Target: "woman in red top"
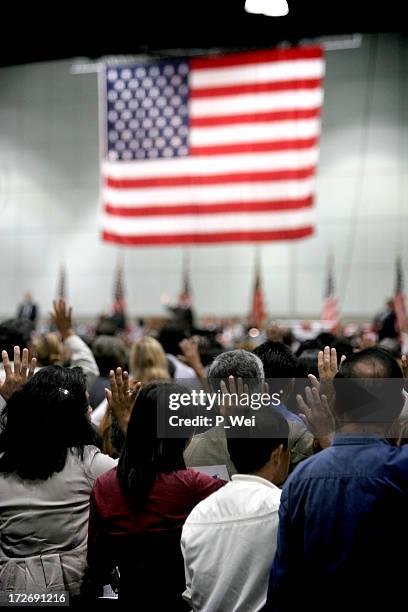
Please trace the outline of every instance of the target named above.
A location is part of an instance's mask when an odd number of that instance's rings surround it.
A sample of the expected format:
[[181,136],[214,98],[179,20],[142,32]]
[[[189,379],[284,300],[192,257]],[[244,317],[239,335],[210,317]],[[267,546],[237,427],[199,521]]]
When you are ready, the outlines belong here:
[[98,585],[109,583],[112,570],[117,566],[120,575],[119,586],[119,600],[126,605],[145,602],[143,610],[186,610],[181,595],[184,589],[184,568],[180,545],[181,530],[186,518],[196,504],[221,487],[226,483],[185,467],[183,456],[186,438],[157,438],[157,411],[160,406],[159,400],[171,393],[185,393],[188,389],[171,382],[151,383],[142,389],[137,398],[129,421],[126,440],[117,466],[104,474],[96,480],[91,496],[88,541],[88,563],[91,580]]

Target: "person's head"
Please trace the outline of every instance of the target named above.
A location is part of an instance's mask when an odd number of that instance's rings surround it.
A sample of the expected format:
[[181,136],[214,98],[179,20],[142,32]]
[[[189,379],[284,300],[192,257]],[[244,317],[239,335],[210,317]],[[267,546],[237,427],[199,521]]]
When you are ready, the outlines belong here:
[[80,368],[65,368],[61,366],[49,366],[40,370],[19,390],[14,393],[4,409],[0,419],[1,432],[0,437],[0,473],[14,473],[25,479],[45,479],[64,468],[68,451],[71,447],[82,459],[84,446],[96,443],[97,437],[88,418],[88,405],[85,376]]
[[52,365],[62,365],[64,361],[64,347],[58,336],[54,333],[47,333],[45,334],[37,335],[34,339],[32,344],[33,354],[37,359],[37,365],[41,367]]
[[396,338],[391,338],[385,337],[378,343],[378,347],[383,349],[390,353],[396,360],[400,359],[401,355],[401,346],[400,341]]
[[319,349],[308,349],[303,351],[297,359],[296,378],[306,378],[310,374],[314,375],[317,379],[319,377],[318,368],[318,357]]
[[117,477],[121,490],[133,508],[139,509],[144,506],[158,473],[175,471],[185,469],[183,454],[187,442],[187,438],[158,438],[158,424],[157,412],[161,402],[171,394],[181,394],[189,391],[184,387],[172,382],[162,382],[152,383],[142,388],[138,395],[130,417],[125,442],[119,460],[117,471]]
[[352,425],[362,426],[366,430],[370,429],[386,431],[399,416],[404,403],[403,388],[403,372],[394,358],[388,351],[378,348],[370,348],[354,353],[343,362],[341,370],[335,377],[336,400],[335,405],[336,417],[342,428]]
[[333,343],[336,342],[336,337],[333,333],[329,332],[320,332],[316,337],[315,341],[317,346],[320,350],[325,350],[323,349],[327,346],[333,346]]
[[34,325],[30,320],[14,318],[7,320],[0,324],[0,351],[6,350],[11,360],[13,359],[14,351],[14,346],[18,346],[21,348],[30,347],[31,341],[31,335],[34,329]]
[[125,345],[122,339],[108,335],[99,335],[92,344],[92,350],[100,372],[101,377],[108,377],[110,370],[115,370],[118,366],[126,370],[128,359],[128,353]]
[[353,347],[350,341],[346,338],[342,337],[338,337],[330,346],[336,349],[338,366],[340,366],[342,356],[346,356],[346,359],[350,357],[353,353]]
[[276,484],[280,484],[287,478],[290,454],[288,448],[289,427],[285,418],[278,413],[271,407],[266,407],[257,412],[255,417],[256,423],[246,437],[227,437],[228,452],[233,463],[239,473],[258,475]]
[[180,355],[180,349],[179,345],[182,340],[186,338],[186,335],[183,329],[181,329],[179,325],[169,324],[161,328],[158,336],[158,340],[162,347],[165,353],[171,354],[175,356]]
[[32,294],[30,291],[27,291],[24,295],[24,300],[27,302],[32,302],[33,299]]
[[268,341],[273,342],[282,342],[284,333],[284,329],[274,322],[271,322],[268,326],[266,332],[267,337]]
[[170,378],[166,356],[162,347],[158,341],[152,337],[148,336],[144,336],[135,342],[131,347],[129,361],[130,374],[132,375],[133,379],[145,383],[160,380],[166,380]]
[[297,360],[288,347],[280,342],[273,342],[267,341],[257,347],[253,352],[262,361],[265,373],[265,377],[268,382],[270,393],[281,392],[282,401],[286,401],[293,387],[294,379],[296,374]]
[[264,369],[261,360],[255,354],[242,349],[238,349],[222,353],[216,357],[209,367],[208,376],[211,385],[214,390],[219,390],[221,381],[227,381],[229,377],[240,378],[247,384],[250,392],[259,391],[264,378]]

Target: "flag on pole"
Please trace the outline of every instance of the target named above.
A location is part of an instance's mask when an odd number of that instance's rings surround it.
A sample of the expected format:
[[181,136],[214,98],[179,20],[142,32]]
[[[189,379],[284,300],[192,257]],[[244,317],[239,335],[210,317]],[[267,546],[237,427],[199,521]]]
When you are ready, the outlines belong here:
[[127,326],[126,308],[124,284],[124,267],[123,258],[121,255],[118,259],[116,270],[114,283],[112,315],[111,315],[110,319],[115,325],[118,332],[125,330]]
[[190,253],[187,249],[183,254],[183,269],[182,290],[180,296],[180,298],[183,303],[190,304],[192,303],[192,292],[190,276]]
[[334,278],[334,260],[331,254],[329,256],[327,266],[327,274],[325,294],[322,312],[321,315],[321,320],[333,330],[339,325],[339,317],[337,299],[335,295]]
[[124,285],[124,272],[123,259],[120,257],[117,264],[114,283],[114,293],[113,312],[124,312],[126,308],[125,304]]
[[405,299],[403,281],[403,276],[402,261],[401,256],[398,256],[396,263],[396,280],[394,300],[394,306],[396,317],[396,325],[397,331],[401,332],[405,330],[406,325],[407,321]]
[[58,298],[67,299],[67,288],[66,271],[65,264],[61,264],[57,283],[57,289],[56,296],[57,300]]
[[259,254],[257,251],[255,261],[255,277],[253,293],[252,300],[252,306],[250,318],[252,324],[257,328],[261,328],[265,319],[266,315],[265,308],[265,303],[262,284],[261,275],[261,270]]
[[109,242],[131,245],[214,243],[300,239],[314,233],[313,206],[323,92],[324,59],[321,45],[257,51],[190,59],[183,58],[148,61],[119,66],[108,66],[102,75],[101,104],[103,239]]

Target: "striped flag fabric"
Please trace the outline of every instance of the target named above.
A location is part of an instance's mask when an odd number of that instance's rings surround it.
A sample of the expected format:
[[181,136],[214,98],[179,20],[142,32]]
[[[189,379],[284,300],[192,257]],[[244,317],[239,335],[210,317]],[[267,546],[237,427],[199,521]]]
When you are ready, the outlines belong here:
[[101,92],[103,154],[101,166],[103,212],[103,239],[108,242],[129,245],[162,245],[243,242],[299,239],[313,234],[313,206],[323,92],[324,58],[321,46],[305,46],[189,59],[181,58],[106,67]]
[[407,319],[406,310],[404,290],[403,281],[403,276],[402,261],[399,255],[396,262],[396,281],[394,299],[394,306],[396,317],[396,327],[398,332],[404,331],[407,323]]
[[334,258],[330,255],[328,259],[327,270],[327,274],[325,294],[323,306],[321,315],[321,319],[330,329],[335,330],[339,323],[339,318],[337,298],[335,294],[334,279]]

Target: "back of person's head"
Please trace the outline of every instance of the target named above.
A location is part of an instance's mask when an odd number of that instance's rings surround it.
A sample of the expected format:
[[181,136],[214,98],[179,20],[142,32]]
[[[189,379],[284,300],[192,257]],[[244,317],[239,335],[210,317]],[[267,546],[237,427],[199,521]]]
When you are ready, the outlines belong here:
[[297,359],[296,378],[306,378],[310,374],[314,375],[317,379],[319,377],[318,366],[318,357],[319,349],[308,349],[303,351]]
[[158,438],[158,410],[166,414],[167,407],[160,404],[171,394],[188,393],[188,389],[176,383],[161,381],[163,382],[152,383],[142,388],[138,395],[129,420],[126,439],[120,456],[117,471],[117,477],[122,492],[134,509],[139,509],[144,506],[158,474],[162,472],[169,472],[185,469],[183,454],[186,443],[186,438]]
[[127,368],[128,358],[128,353],[125,345],[122,339],[118,337],[107,335],[99,335],[92,344],[92,350],[100,372],[101,377],[108,377],[110,370],[114,370],[118,367],[125,369]]
[[208,377],[211,385],[214,390],[219,390],[221,381],[227,381],[230,376],[242,379],[244,383],[248,384],[249,391],[259,391],[260,386],[264,378],[264,369],[262,363],[259,357],[248,351],[241,349],[223,352],[216,357],[209,367]]
[[[255,413],[255,425],[249,429],[246,437],[231,437],[227,435],[227,444],[230,457],[239,473],[254,474],[266,468],[270,461],[276,459],[275,469],[272,473],[274,482],[278,484],[286,478],[289,465],[289,453],[286,453],[288,446],[289,427],[286,419],[271,407],[266,407]],[[277,450],[273,459],[271,456]],[[285,456],[280,452],[285,451]]]
[[289,348],[284,344],[280,342],[273,342],[267,341],[260,345],[252,352],[262,360],[265,373],[265,377],[268,381],[270,391],[274,393],[282,389],[285,393],[293,381],[296,374],[297,360]]
[[321,350],[317,343],[316,339],[309,339],[302,342],[301,342],[299,346],[295,352],[295,355],[298,359],[302,354],[302,353],[306,351],[317,350],[317,351]]
[[335,348],[337,353],[337,359],[338,365],[340,365],[342,356],[348,358],[354,353],[353,347],[349,339],[344,337],[339,337],[334,340],[330,346],[331,348]]
[[163,349],[159,342],[151,336],[144,336],[134,342],[131,348],[130,353],[129,364],[130,372],[134,379],[141,382],[146,383],[159,380],[166,380],[170,378],[167,359]]
[[65,368],[61,366],[48,366],[39,371],[19,390],[13,394],[3,411],[0,420],[1,431],[0,436],[0,473],[14,473],[25,479],[46,479],[54,473],[62,470],[65,466],[68,449],[72,448],[82,459],[84,446],[96,443],[97,437],[88,418],[88,403],[86,393],[86,380],[81,368]]
[[42,367],[52,365],[62,365],[64,361],[63,347],[61,341],[55,333],[38,334],[34,339],[32,345],[33,351],[37,359],[37,365]]
[[402,409],[404,399],[402,394],[403,388],[403,373],[395,358],[387,351],[381,348],[376,347],[362,350],[353,354],[343,362],[341,370],[335,377],[336,400],[335,409],[338,419],[342,421],[362,422],[375,424],[379,423],[391,425],[399,415]]
[[184,330],[179,326],[174,324],[169,324],[162,327],[160,331],[158,336],[158,340],[162,347],[165,353],[167,353],[176,356],[180,354],[180,349],[179,345],[182,340],[186,338],[186,334]]
[[397,338],[393,338],[385,337],[378,343],[378,347],[383,349],[390,353],[395,359],[399,359],[401,356],[401,346],[400,342]]
[[317,346],[320,350],[322,350],[327,346],[333,346],[333,343],[335,343],[337,338],[336,337],[333,333],[329,332],[320,332],[316,337],[315,341]]
[[0,351],[6,350],[11,361],[13,359],[14,351],[14,346],[18,346],[21,348],[29,347],[31,343],[31,335],[34,329],[34,325],[30,320],[14,318],[5,321],[0,324]]

